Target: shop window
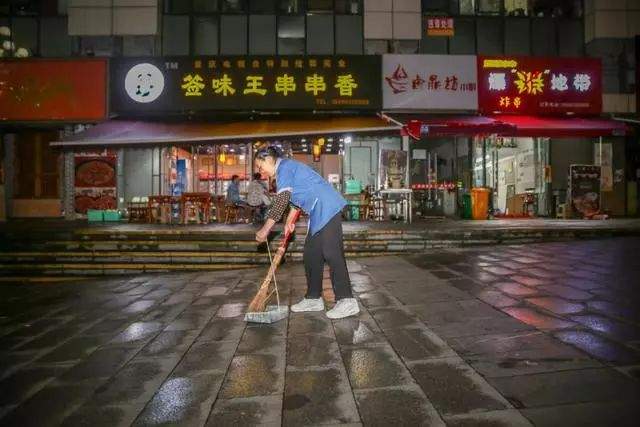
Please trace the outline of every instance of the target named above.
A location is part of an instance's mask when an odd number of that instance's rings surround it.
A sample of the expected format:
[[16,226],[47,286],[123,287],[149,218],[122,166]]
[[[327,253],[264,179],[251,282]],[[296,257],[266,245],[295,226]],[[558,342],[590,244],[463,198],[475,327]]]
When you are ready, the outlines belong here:
[[505,28],[505,54],[510,55],[531,55],[530,19],[522,18],[506,18],[504,22]]
[[218,53],[218,16],[196,16],[192,18],[193,32],[193,41],[194,45],[193,52],[196,55],[214,55]]
[[301,16],[283,16],[278,18],[278,54],[304,54],[305,50],[305,18]]
[[221,18],[221,29],[220,54],[243,55],[247,53],[247,15],[223,15]]
[[155,49],[155,36],[123,36],[123,56],[153,56]]
[[362,0],[335,0],[335,10],[334,8],[336,14],[353,15],[357,15],[362,14]]
[[362,54],[363,50],[363,22],[360,16],[336,15],[335,18],[335,50],[336,54]]
[[462,15],[475,15],[476,11],[476,0],[459,0],[459,14]]
[[246,0],[222,0],[222,11],[226,13],[239,13],[246,12]]
[[478,14],[495,15],[500,15],[502,12],[502,0],[478,0],[477,9]]
[[334,5],[333,0],[307,0],[307,12],[332,12]]
[[389,40],[365,40],[365,54],[370,55],[376,55],[389,53]]
[[510,16],[528,16],[530,13],[528,8],[529,0],[504,0],[504,11],[505,15]]
[[476,21],[477,27],[477,50],[478,54],[491,55],[496,55],[503,54],[504,49],[503,22],[502,18],[496,18],[490,17],[482,18],[478,17]]
[[193,0],[193,11],[196,13],[213,13],[218,11],[218,0]]
[[121,38],[109,36],[83,36],[78,38],[79,40],[79,54],[83,56],[119,56],[122,51],[122,47]]
[[278,0],[278,9],[281,14],[299,14],[304,12],[303,0]]
[[532,0],[532,15],[539,17],[552,17],[556,18],[561,17],[572,17],[576,18],[581,17],[583,13],[582,8],[582,2],[579,0]]
[[36,18],[26,17],[21,17],[12,19],[12,41],[15,43],[16,49],[24,48],[29,52],[29,56],[37,55],[39,54],[38,43],[38,21]]
[[414,54],[418,53],[419,47],[419,40],[393,40],[392,43],[392,53],[403,54]]
[[538,56],[553,56],[557,55],[557,45],[556,22],[552,19],[548,19],[532,19],[532,54]]
[[14,164],[15,168],[14,193],[14,198],[59,198],[59,151],[49,146],[49,142],[55,138],[55,134],[50,134],[37,132],[21,133],[15,145],[15,155]]
[[71,37],[68,35],[67,18],[62,16],[60,17],[47,17],[41,19],[40,38],[40,52],[43,57],[66,57],[71,55],[72,41]]
[[189,55],[189,16],[180,16],[164,15],[162,29],[162,45],[163,55]]
[[2,3],[9,3],[10,13],[15,16],[31,16],[40,14],[40,6],[39,1],[35,0],[6,0]]
[[422,0],[422,11],[427,14],[438,13],[447,13],[450,11],[452,0]]
[[165,8],[165,13],[170,14],[187,14],[191,12],[191,0],[165,0],[164,4]]
[[449,54],[476,54],[476,27],[474,19],[464,18],[460,18],[455,20],[455,35],[449,38]]
[[307,39],[306,37],[307,54],[333,54],[334,50],[334,22],[333,15],[315,14],[317,15],[308,15],[307,20]]
[[249,53],[255,55],[272,55],[276,53],[276,17],[273,15],[253,15],[249,17]]
[[250,13],[255,14],[271,14],[275,13],[276,5],[276,0],[250,0],[249,9]]

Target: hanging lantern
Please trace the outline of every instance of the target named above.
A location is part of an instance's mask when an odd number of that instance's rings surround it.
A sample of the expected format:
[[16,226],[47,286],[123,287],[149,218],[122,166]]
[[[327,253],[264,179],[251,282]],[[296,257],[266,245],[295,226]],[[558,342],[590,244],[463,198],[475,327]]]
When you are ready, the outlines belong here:
[[224,150],[219,154],[218,159],[219,163],[223,165],[224,165],[227,159],[227,156]]

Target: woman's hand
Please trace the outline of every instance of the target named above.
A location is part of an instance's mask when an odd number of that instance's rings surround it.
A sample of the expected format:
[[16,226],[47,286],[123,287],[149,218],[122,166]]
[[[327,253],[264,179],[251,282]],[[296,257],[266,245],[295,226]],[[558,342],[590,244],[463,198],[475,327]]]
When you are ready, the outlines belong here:
[[261,243],[267,241],[270,230],[271,229],[265,229],[265,227],[262,227],[261,229],[256,232],[256,241]]
[[292,234],[295,230],[296,226],[295,223],[291,222],[292,223],[287,223],[285,226],[285,233],[287,233]]

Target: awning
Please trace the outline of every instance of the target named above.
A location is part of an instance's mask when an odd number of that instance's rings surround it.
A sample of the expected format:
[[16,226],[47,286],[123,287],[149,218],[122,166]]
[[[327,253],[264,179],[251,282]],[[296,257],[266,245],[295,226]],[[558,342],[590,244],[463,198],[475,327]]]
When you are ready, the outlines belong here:
[[498,115],[491,118],[510,125],[514,131],[502,134],[506,136],[547,137],[589,137],[612,136],[625,136],[631,131],[626,124],[619,121],[597,118],[578,118],[568,117],[564,118],[554,117],[524,116]]
[[402,127],[390,123],[378,117],[355,117],[320,117],[311,119],[287,120],[277,118],[266,120],[250,120],[220,123],[212,122],[180,122],[176,123],[141,121],[111,120],[92,127],[85,131],[51,144],[55,146],[98,146],[121,145],[136,145],[170,143],[190,143],[241,140],[245,139],[274,138],[292,136],[362,133],[399,132]]
[[393,118],[406,125],[410,136],[418,139],[418,135],[429,136],[466,136],[481,135],[502,134],[515,131],[513,125],[507,124],[495,119],[489,117],[469,115],[446,116],[428,115],[393,115]]

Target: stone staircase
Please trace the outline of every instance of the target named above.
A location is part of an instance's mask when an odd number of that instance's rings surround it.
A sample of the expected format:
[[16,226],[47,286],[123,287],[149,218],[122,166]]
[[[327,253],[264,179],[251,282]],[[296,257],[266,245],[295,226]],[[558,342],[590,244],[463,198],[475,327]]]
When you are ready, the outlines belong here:
[[[0,276],[69,275],[105,275],[247,268],[270,263],[266,251],[259,251],[254,238],[255,228],[249,225],[224,226],[220,225],[202,226],[161,226],[125,224],[96,226],[60,222],[47,225],[17,226],[6,225],[0,229]],[[640,227],[578,227],[565,224],[561,226],[480,227],[470,222],[456,222],[457,226],[444,226],[436,222],[407,226],[400,224],[345,224],[345,248],[347,257],[362,257],[424,252],[431,249],[509,243],[520,243],[639,234]],[[292,260],[301,260],[306,227],[300,226],[286,256]],[[275,250],[279,240],[277,236],[271,246]]]

